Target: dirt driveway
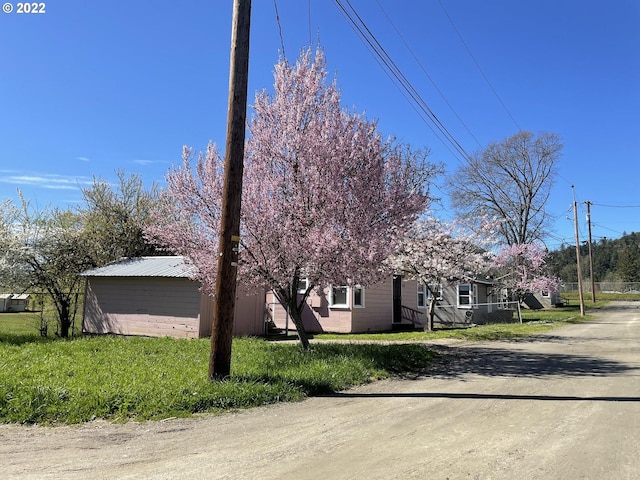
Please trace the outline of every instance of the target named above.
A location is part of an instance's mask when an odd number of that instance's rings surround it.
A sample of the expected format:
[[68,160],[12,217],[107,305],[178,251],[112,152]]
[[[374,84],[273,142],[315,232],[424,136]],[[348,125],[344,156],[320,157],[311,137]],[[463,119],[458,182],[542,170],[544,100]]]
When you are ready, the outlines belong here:
[[0,478],[67,479],[105,478],[212,479],[557,479],[640,479],[640,304],[624,302],[605,309],[596,321],[563,328],[526,341],[464,344],[446,347],[453,360],[419,379],[383,381],[335,395],[215,417],[206,417],[117,425],[97,421],[82,426],[53,428],[0,426]]

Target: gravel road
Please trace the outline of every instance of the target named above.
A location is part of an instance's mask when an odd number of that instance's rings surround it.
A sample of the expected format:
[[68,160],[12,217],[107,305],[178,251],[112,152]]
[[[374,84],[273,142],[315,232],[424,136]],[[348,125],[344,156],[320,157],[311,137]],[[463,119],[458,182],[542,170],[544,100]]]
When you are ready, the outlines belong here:
[[419,378],[386,380],[330,396],[223,415],[119,425],[98,421],[78,426],[49,428],[0,425],[0,478],[49,479],[318,479],[633,479],[640,479],[640,303],[618,302],[603,310],[595,321],[561,328],[545,335],[515,342],[466,343],[442,347],[450,359]]

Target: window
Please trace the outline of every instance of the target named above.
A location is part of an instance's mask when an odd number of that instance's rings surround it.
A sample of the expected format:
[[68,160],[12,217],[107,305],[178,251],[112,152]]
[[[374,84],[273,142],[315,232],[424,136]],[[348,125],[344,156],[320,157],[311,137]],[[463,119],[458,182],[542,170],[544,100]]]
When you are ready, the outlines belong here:
[[356,308],[364,308],[365,305],[364,300],[365,300],[364,289],[361,285],[357,285],[353,287],[352,286],[353,298],[353,307]]
[[329,289],[329,306],[335,308],[351,308],[351,300],[354,308],[365,308],[365,291],[364,287],[357,285],[352,287],[344,286],[338,286],[332,285]]
[[426,288],[423,282],[418,282],[417,287],[417,307],[420,308],[426,308],[426,301],[427,297],[426,292],[425,293]]
[[473,284],[462,284],[457,286],[458,294],[458,308],[464,308],[468,309],[477,307],[477,301],[476,292]]
[[497,297],[498,309],[508,309],[510,305],[509,303],[508,292],[506,289],[501,289],[496,293]]
[[440,284],[432,284],[430,285],[430,289],[428,291],[428,298],[431,298],[433,292],[437,293],[436,294],[436,299],[439,300],[443,300],[443,286],[440,282]]
[[298,282],[297,288],[297,292],[301,294],[305,293],[309,285],[309,281],[308,278],[300,278]]
[[329,307],[334,307],[349,308],[349,303],[348,286],[330,286],[329,303]]
[[418,308],[426,308],[428,302],[432,296],[432,292],[436,292],[436,300],[443,300],[443,284],[431,284],[428,289],[423,283],[419,282],[417,286],[418,303],[417,304]]

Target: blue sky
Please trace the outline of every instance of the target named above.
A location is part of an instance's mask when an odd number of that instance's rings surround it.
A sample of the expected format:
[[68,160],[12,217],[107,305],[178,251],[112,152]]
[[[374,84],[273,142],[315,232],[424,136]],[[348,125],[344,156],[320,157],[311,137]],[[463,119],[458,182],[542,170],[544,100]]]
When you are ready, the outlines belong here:
[[[620,237],[625,232],[640,231],[640,3],[635,0],[409,0],[350,0],[353,6],[426,103],[467,152],[471,152],[522,130],[558,132],[565,145],[549,209],[556,218],[549,248],[573,242],[572,183],[579,203],[580,239],[586,240],[585,201],[592,201],[593,239]],[[161,183],[170,164],[179,162],[183,144],[204,150],[209,139],[224,146],[232,0],[186,0],[181,2],[161,0],[59,1],[47,1],[45,14],[0,13],[0,199],[15,198],[19,187],[35,207],[76,205],[81,199],[80,187],[91,184],[93,176],[112,181],[117,168],[141,175],[146,185]],[[276,0],[286,56],[293,61],[301,48],[319,40],[325,50],[330,72],[335,73],[345,105],[379,120],[380,129],[418,148],[430,148],[432,160],[444,163],[452,172],[461,162],[437,136],[396,88],[348,24],[333,0]],[[258,89],[271,88],[273,66],[282,50],[273,0],[253,0],[248,103]]]

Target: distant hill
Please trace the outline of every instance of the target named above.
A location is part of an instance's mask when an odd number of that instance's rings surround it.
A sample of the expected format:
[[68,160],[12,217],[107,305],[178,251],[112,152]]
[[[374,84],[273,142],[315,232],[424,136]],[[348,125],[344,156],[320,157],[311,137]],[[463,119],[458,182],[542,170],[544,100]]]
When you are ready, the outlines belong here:
[[[592,247],[594,264],[594,276],[596,281],[612,281],[635,282],[640,281],[640,233],[624,234],[620,239],[604,239],[593,243]],[[549,252],[547,262],[551,268],[552,273],[560,278],[565,282],[577,282],[576,254],[574,245],[563,245],[560,249]],[[581,259],[581,267],[583,278],[589,277],[588,243],[584,242],[580,247]]]

